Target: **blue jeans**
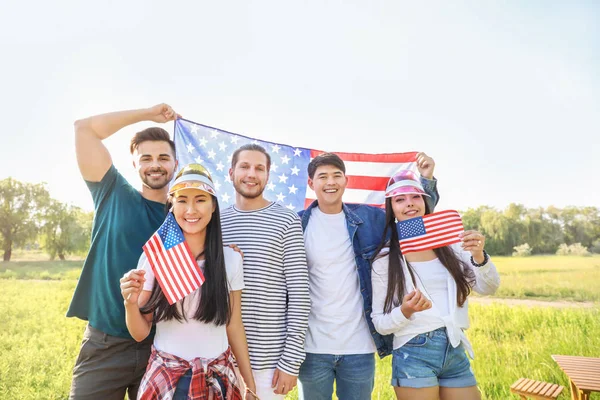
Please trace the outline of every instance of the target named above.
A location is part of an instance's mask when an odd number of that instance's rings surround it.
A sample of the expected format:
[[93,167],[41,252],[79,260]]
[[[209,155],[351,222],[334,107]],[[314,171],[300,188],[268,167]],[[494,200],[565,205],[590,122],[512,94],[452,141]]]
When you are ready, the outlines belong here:
[[342,355],[307,353],[299,372],[299,399],[306,400],[332,400],[334,379],[336,383],[336,394],[339,399],[348,400],[370,400],[372,391],[374,386],[375,364],[374,354]]
[[423,388],[437,386],[455,388],[471,387],[477,384],[464,348],[460,346],[454,348],[449,342],[445,328],[440,328],[433,331],[417,335],[410,340],[404,345],[393,351],[392,360],[392,385],[399,387]]
[[[173,400],[188,400],[188,394],[191,383],[192,375],[192,371],[190,368],[179,380],[176,385],[176,389],[173,395]],[[220,378],[217,375],[216,379],[221,387],[222,393],[225,394],[225,390],[224,385]]]

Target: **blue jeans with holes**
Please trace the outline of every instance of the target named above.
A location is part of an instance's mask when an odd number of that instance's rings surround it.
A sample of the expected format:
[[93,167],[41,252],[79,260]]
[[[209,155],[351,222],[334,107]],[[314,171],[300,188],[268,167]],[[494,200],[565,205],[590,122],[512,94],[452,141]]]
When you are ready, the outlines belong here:
[[334,380],[336,384],[336,394],[339,399],[348,400],[370,400],[372,391],[374,386],[375,364],[374,354],[340,355],[307,353],[305,360],[301,366],[299,374],[299,399],[306,400],[331,400],[333,392]]

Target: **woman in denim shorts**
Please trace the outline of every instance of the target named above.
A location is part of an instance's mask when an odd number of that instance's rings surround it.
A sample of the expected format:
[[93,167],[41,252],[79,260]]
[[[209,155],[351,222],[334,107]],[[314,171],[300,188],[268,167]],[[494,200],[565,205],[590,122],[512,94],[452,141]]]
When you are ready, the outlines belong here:
[[[392,384],[398,399],[449,399],[474,400],[481,398],[467,355],[473,358],[473,350],[464,332],[469,327],[468,308],[468,296],[472,290],[482,294],[492,294],[497,290],[500,280],[497,270],[484,249],[485,238],[481,233],[472,230],[461,233],[459,243],[422,251],[418,245],[403,242],[403,254],[400,249],[397,223],[431,213],[423,197],[427,195],[421,186],[419,176],[411,170],[402,170],[391,178],[386,189],[386,231],[383,237],[391,239],[382,243],[372,266],[373,303],[372,318],[376,330],[383,335],[394,334],[392,368]],[[440,229],[448,229],[448,225],[441,223]],[[414,233],[415,227],[409,225],[408,230]]]

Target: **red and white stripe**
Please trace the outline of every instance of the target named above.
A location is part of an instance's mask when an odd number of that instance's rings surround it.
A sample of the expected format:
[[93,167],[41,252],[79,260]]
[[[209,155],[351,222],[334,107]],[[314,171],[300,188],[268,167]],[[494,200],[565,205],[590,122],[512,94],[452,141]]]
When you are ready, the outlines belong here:
[[156,278],[167,299],[171,305],[180,300],[197,289],[203,284],[205,279],[202,272],[185,241],[167,250],[166,250],[158,233],[155,233],[143,247],[143,249],[151,265]]
[[[346,189],[343,196],[343,201],[347,203],[359,203],[380,206],[385,203],[385,190],[390,177],[400,169],[416,169],[416,156],[417,152],[399,153],[380,154],[346,153],[335,152],[344,162],[346,169],[346,175],[349,179]],[[305,209],[317,198],[313,190],[307,185],[306,194]],[[325,151],[311,150],[311,160]]]
[[422,216],[424,226],[427,234],[408,239],[399,240],[401,252],[404,254],[437,248],[460,242],[458,234],[464,231],[464,229],[461,218],[458,212],[454,210],[448,210]]

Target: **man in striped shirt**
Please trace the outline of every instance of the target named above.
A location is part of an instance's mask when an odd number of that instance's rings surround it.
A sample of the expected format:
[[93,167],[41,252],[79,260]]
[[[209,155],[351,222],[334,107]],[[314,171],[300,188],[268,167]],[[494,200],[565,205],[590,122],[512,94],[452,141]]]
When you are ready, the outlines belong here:
[[269,177],[271,161],[269,154],[259,145],[249,144],[241,147],[233,153],[229,176],[236,191],[236,204],[223,210],[221,217],[224,244],[237,244],[244,253],[244,274],[245,288],[242,294],[242,317],[246,331],[251,363],[257,388],[257,394],[261,400],[272,399],[282,399],[296,384],[300,366],[305,357],[304,343],[310,309],[308,274],[302,229],[297,214],[277,203],[269,201],[262,196]]

